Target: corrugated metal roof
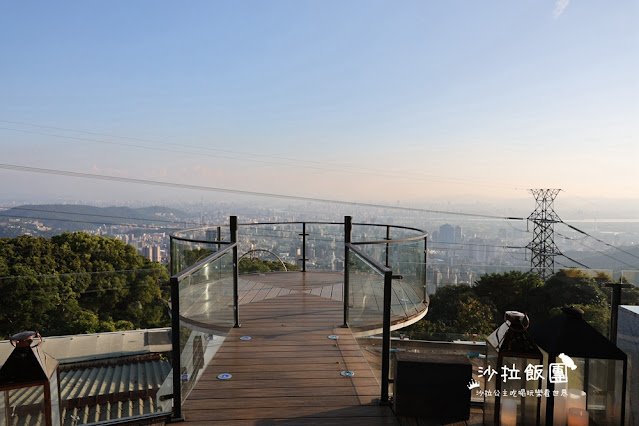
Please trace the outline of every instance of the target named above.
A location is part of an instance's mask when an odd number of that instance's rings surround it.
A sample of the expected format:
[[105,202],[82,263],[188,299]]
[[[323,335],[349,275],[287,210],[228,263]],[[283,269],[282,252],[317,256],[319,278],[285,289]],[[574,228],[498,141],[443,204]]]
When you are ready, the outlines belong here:
[[[115,359],[64,366],[60,370],[60,382],[62,406],[62,424],[71,426],[157,412],[161,410],[157,403],[156,394],[171,369],[170,362],[156,354],[143,357],[136,357],[125,359]],[[11,392],[10,407],[15,406],[13,425],[33,425],[44,424],[44,416],[35,412],[35,405],[42,402],[42,393],[33,388],[23,388]]]

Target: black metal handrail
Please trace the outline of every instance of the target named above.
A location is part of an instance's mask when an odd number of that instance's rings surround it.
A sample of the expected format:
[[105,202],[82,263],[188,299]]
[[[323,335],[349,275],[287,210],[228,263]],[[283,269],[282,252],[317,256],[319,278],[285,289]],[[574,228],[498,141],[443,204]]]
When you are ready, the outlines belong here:
[[235,247],[238,245],[236,243],[227,242],[228,246],[224,250],[216,252],[208,256],[171,277],[171,281],[175,280],[179,282],[183,280],[187,277],[197,272],[206,266],[210,263],[216,260],[226,254]]

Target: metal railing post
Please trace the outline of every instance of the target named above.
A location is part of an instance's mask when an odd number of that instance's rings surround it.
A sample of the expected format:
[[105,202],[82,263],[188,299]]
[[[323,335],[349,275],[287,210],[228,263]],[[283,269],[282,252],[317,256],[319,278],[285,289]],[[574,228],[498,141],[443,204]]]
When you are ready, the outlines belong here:
[[179,281],[175,278],[170,278],[171,294],[171,322],[172,344],[173,394],[173,410],[172,421],[183,419],[182,411],[181,390],[181,364],[180,341],[179,296]]
[[389,394],[388,390],[389,384],[390,362],[390,344],[391,312],[392,274],[392,270],[387,270],[384,275],[383,321],[382,350],[381,393],[380,404],[389,404]]
[[[221,240],[222,239],[221,234],[221,228],[219,225],[217,228],[217,236],[216,241],[218,241],[217,248],[218,253],[221,249],[221,244],[219,243]],[[222,271],[220,267],[218,270],[218,279],[222,279],[221,278]]]
[[170,273],[171,275],[175,275],[177,273],[176,268],[176,262],[177,260],[174,251],[174,245],[173,236],[169,235],[170,241],[169,249],[170,253]]
[[306,272],[306,261],[308,260],[306,257],[306,236],[309,236],[306,232],[306,222],[302,222],[302,234],[300,234],[302,237],[302,260],[301,258],[302,264],[302,272]]
[[[389,267],[390,263],[390,244],[388,243],[386,243],[386,259],[385,266],[388,267]],[[386,240],[390,240],[390,226],[387,225],[386,228]]]
[[[233,255],[233,293],[234,315],[234,328],[240,327],[239,318],[239,285],[238,287],[239,279],[238,249],[236,244],[232,249]],[[238,243],[238,225],[237,216],[230,216],[230,227],[231,243]]]
[[349,249],[347,244],[351,243],[352,237],[352,216],[345,216],[344,221],[344,239],[345,243],[344,272],[343,298],[344,302],[344,322],[343,327],[349,327],[349,302],[350,304],[349,295]]
[[424,289],[423,302],[425,303],[428,298],[427,289],[427,268],[428,250],[427,246],[428,236],[424,237],[424,258],[423,279],[423,285]]

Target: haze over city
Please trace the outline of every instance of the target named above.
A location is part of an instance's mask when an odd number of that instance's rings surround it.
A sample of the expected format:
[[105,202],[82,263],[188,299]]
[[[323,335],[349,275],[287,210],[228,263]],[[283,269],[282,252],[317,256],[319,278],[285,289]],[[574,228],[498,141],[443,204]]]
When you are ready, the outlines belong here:
[[[155,202],[208,200],[222,197],[217,193],[54,175],[60,171],[227,189],[392,205],[446,207],[450,210],[513,210],[524,216],[534,207],[528,188],[562,188],[558,202],[582,213],[574,218],[632,217],[637,208],[639,87],[637,2],[551,2],[292,2],[107,2],[5,3],[0,20],[4,57],[0,73],[0,142],[2,158],[0,199],[29,201],[97,200]],[[39,172],[14,166],[47,169]]]

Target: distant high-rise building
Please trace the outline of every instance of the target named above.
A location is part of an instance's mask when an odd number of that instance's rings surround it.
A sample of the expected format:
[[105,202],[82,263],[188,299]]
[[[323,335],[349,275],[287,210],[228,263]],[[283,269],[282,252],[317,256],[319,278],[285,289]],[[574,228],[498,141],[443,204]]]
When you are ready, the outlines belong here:
[[160,263],[162,259],[161,258],[161,250],[160,246],[153,246],[151,252],[152,256],[151,259],[152,261]]
[[445,224],[439,227],[439,242],[446,243],[454,243],[455,241],[455,232],[454,228],[450,225],[449,224]]
[[159,246],[144,246],[142,250],[142,255],[146,257],[150,260],[154,262],[161,262],[161,250]]
[[454,227],[454,242],[459,243],[460,243],[464,240],[463,239],[462,227],[458,225]]

